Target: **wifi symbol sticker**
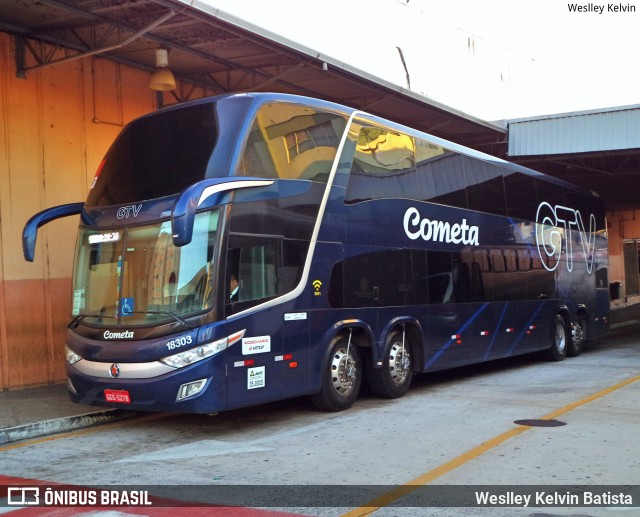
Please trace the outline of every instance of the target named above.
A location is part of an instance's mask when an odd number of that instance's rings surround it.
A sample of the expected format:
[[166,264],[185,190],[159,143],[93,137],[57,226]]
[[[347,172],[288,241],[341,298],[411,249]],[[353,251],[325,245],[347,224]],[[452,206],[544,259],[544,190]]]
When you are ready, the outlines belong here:
[[322,286],[322,282],[319,280],[314,280],[312,283],[312,284],[314,291],[314,295],[317,296],[321,296],[321,294],[320,290]]

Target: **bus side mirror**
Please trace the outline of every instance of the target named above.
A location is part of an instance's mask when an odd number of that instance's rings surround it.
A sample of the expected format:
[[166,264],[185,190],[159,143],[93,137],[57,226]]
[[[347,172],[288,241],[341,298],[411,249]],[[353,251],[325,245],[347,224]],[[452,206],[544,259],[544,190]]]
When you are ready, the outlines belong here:
[[38,213],[31,217],[24,226],[22,240],[24,259],[32,263],[34,258],[37,230],[39,227],[53,220],[68,216],[81,214],[85,202],[78,202],[69,204],[61,205],[49,208]]
[[195,215],[198,208],[206,199],[217,194],[241,188],[267,186],[273,184],[273,180],[250,177],[226,177],[224,178],[211,178],[200,181],[192,185],[183,191],[175,202],[172,212],[172,238],[175,246],[179,247],[190,244],[192,237]]

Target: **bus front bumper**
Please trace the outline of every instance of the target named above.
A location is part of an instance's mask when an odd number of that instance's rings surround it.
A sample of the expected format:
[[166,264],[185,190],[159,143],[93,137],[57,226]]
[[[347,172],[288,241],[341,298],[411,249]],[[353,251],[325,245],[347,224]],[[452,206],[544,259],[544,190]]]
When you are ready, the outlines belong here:
[[73,365],[67,364],[68,387],[71,400],[76,403],[139,411],[175,412],[184,413],[212,413],[224,410],[226,406],[226,387],[223,362],[209,359],[183,368],[158,368],[158,363],[136,363],[136,366],[147,365],[143,370],[151,377],[136,378],[132,372],[131,363],[102,363],[82,361]]

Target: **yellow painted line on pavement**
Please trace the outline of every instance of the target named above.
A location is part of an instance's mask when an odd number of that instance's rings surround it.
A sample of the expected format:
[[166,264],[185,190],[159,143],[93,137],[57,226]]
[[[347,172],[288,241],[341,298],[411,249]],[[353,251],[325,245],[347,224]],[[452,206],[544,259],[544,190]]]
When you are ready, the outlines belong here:
[[68,438],[92,434],[103,431],[110,430],[126,426],[127,424],[142,423],[171,416],[171,414],[161,413],[159,414],[154,414],[122,420],[116,422],[101,424],[88,428],[65,432],[40,438],[32,439],[28,439],[4,446],[0,446],[0,452],[48,442]]
[[[518,426],[489,440],[453,459],[429,471],[369,502],[362,506],[344,514],[340,517],[359,517],[367,515],[379,509],[383,508],[415,491],[419,487],[431,483],[436,479],[454,470],[468,462],[480,456],[510,439],[530,429],[532,426]],[[551,420],[572,410],[596,400],[633,383],[640,380],[640,375],[638,375],[597,392],[580,400],[567,405],[542,417],[541,420]]]

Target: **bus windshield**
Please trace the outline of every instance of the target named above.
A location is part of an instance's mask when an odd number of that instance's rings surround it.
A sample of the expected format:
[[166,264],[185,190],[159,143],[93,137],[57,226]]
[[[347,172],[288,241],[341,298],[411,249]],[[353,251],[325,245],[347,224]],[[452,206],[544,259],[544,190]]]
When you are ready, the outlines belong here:
[[107,206],[158,198],[175,194],[206,176],[208,163],[217,141],[216,118],[213,103],[205,103],[182,110],[171,110],[152,117],[145,117],[129,124],[110,148],[98,169],[86,202],[86,206]]
[[219,212],[215,210],[196,215],[192,243],[179,248],[173,245],[170,220],[143,226],[110,230],[80,229],[77,244],[73,283],[73,316],[93,325],[113,326],[118,325],[143,325],[173,319],[183,323],[182,317],[204,311],[210,307],[214,265],[217,258],[216,250],[218,219]]

